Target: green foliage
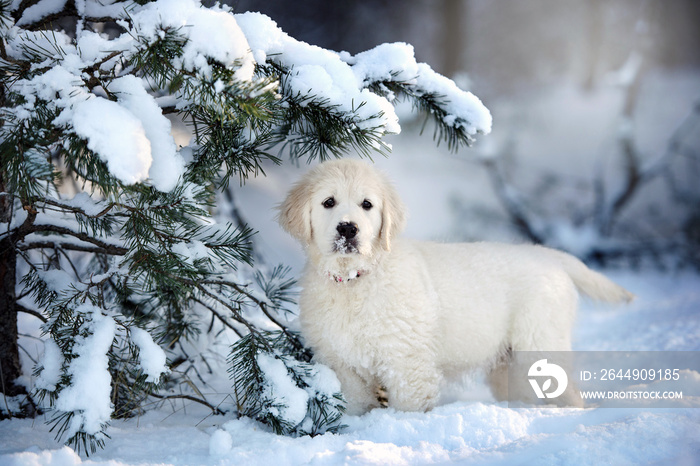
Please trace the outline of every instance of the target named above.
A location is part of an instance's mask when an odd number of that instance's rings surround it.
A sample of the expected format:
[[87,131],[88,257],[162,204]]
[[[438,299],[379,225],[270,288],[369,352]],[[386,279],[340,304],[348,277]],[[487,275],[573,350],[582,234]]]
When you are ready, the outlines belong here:
[[[244,415],[254,418],[267,425],[277,434],[294,435],[317,435],[327,432],[336,433],[343,427],[340,422],[345,409],[339,383],[336,390],[329,393],[320,389],[313,380],[318,374],[319,367],[308,362],[308,354],[294,351],[295,343],[289,341],[289,336],[283,332],[252,332],[232,345],[229,360],[229,372],[234,384],[234,390],[238,412]],[[272,375],[265,372],[261,366],[258,359],[262,354],[281,362],[298,389],[306,390],[308,397],[306,417],[293,424],[285,414],[285,409],[289,408],[284,399],[275,396],[275,386]]]
[[[283,117],[275,129],[271,139],[274,143],[281,144],[281,150],[287,150],[293,159],[308,157],[309,161],[316,159],[324,160],[340,157],[350,152],[369,157],[375,152],[385,155],[389,152],[389,148],[382,138],[383,134],[378,128],[360,126],[356,112],[364,103],[358,103],[358,107],[347,113],[332,105],[328,99],[311,94],[294,93],[287,83],[287,77],[294,71],[274,62],[269,62],[265,65],[258,67],[259,72],[266,76],[276,76],[281,78],[280,90],[283,97],[279,103],[284,112]],[[381,115],[371,115],[370,120]]]
[[369,83],[368,87],[377,94],[391,96],[395,99],[402,100],[409,99],[416,111],[424,115],[423,129],[431,120],[434,124],[434,132],[433,137],[438,143],[445,142],[451,151],[457,151],[460,147],[471,146],[475,138],[465,130],[464,120],[457,118],[453,121],[448,119],[448,114],[445,109],[449,101],[446,96],[432,92],[428,92],[412,84],[394,80]]
[[[228,357],[237,414],[254,417],[281,434],[310,435],[338,431],[345,404],[338,390],[319,389],[318,377],[327,376],[329,370],[311,363],[311,354],[281,319],[294,305],[296,285],[285,266],[269,269],[254,262],[253,230],[244,224],[214,222],[217,194],[228,189],[232,177],[240,182],[263,173],[266,162],[280,163],[285,151],[294,159],[326,159],[352,152],[367,156],[388,152],[383,129],[371,123],[382,114],[360,117],[363,104],[345,111],[322,96],[293,91],[288,81],[293,71],[273,59],[257,64],[254,80],[238,80],[239,61],[226,65],[207,57],[205,71],[183,67],[183,58],[188,42],[187,29],[160,25],[153,31],[138,30],[133,16],[142,2],[123,1],[124,11],[114,18],[88,18],[69,2],[63,11],[33,20],[24,29],[15,25],[29,5],[0,1],[0,187],[3,192],[0,218],[11,220],[0,230],[0,239],[9,240],[22,276],[17,293],[43,321],[44,337],[55,342],[63,358],[57,379],[48,381],[33,394],[36,400],[54,408],[77,380],[70,368],[91,333],[94,312],[114,321],[116,332],[106,354],[111,387],[112,418],[135,416],[152,400],[174,397],[176,388],[219,414],[222,410],[211,405],[188,374],[198,358],[208,367],[205,348],[194,357],[189,353],[201,342],[228,331],[239,337]],[[187,124],[192,134],[191,144],[179,150],[187,165],[175,188],[165,193],[147,182],[127,183],[115,175],[92,141],[76,130],[69,113],[86,99],[103,99],[122,104],[109,85],[123,76],[135,76],[147,84],[148,97],[158,100],[161,112]],[[438,122],[438,136],[454,148],[472,141],[459,125],[447,124],[444,100],[406,83],[391,81],[365,84],[380,96],[392,92],[411,99]],[[50,422],[56,435],[87,454],[105,445],[107,417],[98,431],[88,431],[78,422],[84,412],[55,410]],[[273,383],[258,362],[263,355],[284,365],[288,379],[308,396],[306,418],[292,422],[283,415],[288,406],[275,396]],[[146,329],[168,356],[170,373],[155,381],[144,373],[139,361],[141,351],[131,337],[135,328]],[[110,49],[91,55],[77,47],[76,36],[98,41],[91,28],[108,31],[98,39],[110,42]],[[68,88],[52,89],[46,75],[57,70],[72,76]],[[51,368],[39,363],[34,376],[51,379]],[[52,20],[59,19],[68,33],[58,32]]]

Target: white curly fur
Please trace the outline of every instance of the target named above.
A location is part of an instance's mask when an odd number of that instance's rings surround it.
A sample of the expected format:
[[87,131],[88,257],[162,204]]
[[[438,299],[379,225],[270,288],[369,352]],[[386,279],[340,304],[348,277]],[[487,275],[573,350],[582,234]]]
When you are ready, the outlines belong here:
[[[320,164],[295,185],[280,207],[279,224],[304,245],[309,259],[301,281],[300,316],[302,334],[319,361],[332,367],[339,377],[350,413],[358,414],[377,406],[377,388],[384,387],[390,407],[408,411],[430,410],[436,404],[442,379],[479,367],[488,368],[490,385],[497,400],[507,396],[507,371],[503,356],[510,351],[566,351],[571,349],[571,331],[578,300],[577,290],[593,298],[610,302],[629,301],[633,295],[567,254],[540,246],[487,243],[444,244],[397,239],[405,223],[405,210],[395,190],[383,175],[362,161],[340,160]],[[337,224],[354,221],[358,228],[356,249],[338,246]],[[581,405],[573,390],[563,398],[565,404]],[[330,209],[322,204],[331,196],[336,203]],[[368,210],[361,206],[366,199],[373,206]]]

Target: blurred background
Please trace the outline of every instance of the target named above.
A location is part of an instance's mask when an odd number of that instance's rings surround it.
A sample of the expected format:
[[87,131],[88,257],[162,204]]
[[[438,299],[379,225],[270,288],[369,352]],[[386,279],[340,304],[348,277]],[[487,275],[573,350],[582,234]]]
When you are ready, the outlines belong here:
[[[394,179],[410,211],[408,237],[443,240],[498,240],[538,242],[568,250],[592,263],[665,268],[700,267],[700,2],[693,0],[364,0],[337,2],[323,0],[228,0],[235,12],[259,11],[272,17],[291,37],[322,47],[354,54],[386,42],[406,42],[414,45],[416,57],[478,96],[494,114],[493,133],[479,138],[476,145],[451,154],[444,145],[436,146],[430,126],[424,127],[424,117],[399,106],[403,134],[388,139],[395,149],[387,160],[378,155],[374,161]],[[282,200],[291,183],[308,167],[285,166],[266,169],[267,178],[259,178],[233,193],[232,209],[260,231],[259,239],[277,260],[298,266],[303,256],[290,238],[281,237],[274,221],[274,205]]]

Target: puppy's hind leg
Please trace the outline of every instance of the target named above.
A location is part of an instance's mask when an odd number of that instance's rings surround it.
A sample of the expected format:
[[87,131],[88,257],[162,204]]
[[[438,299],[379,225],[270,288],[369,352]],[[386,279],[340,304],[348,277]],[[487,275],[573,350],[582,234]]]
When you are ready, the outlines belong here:
[[[525,364],[518,359],[518,352],[534,352],[540,354],[537,358],[549,359],[557,359],[556,365],[567,373],[567,387],[563,393],[553,398],[547,397],[544,402],[560,406],[583,407],[583,402],[572,377],[571,344],[571,333],[578,301],[578,295],[570,279],[561,273],[547,274],[547,281],[536,287],[538,293],[527,296],[528,299],[522,301],[520,310],[513,322],[510,342],[513,352],[514,362],[521,370]],[[510,382],[509,387],[512,392],[508,394],[510,399],[518,399],[528,402],[543,402],[536,398],[525,368],[525,373]],[[555,362],[551,360],[547,364]]]
[[498,401],[507,401],[509,398],[508,373],[510,360],[512,356],[512,352],[510,350],[499,359],[488,372],[486,378],[488,384],[494,397]]

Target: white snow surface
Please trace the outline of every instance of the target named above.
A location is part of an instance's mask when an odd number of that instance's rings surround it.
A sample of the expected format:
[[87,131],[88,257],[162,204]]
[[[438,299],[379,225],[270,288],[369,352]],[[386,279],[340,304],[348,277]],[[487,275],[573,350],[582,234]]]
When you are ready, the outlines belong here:
[[[218,465],[241,464],[251,465],[438,464],[443,463],[505,465],[517,464],[570,465],[697,464],[700,457],[700,409],[613,409],[609,408],[573,409],[536,407],[514,409],[493,400],[479,374],[462,383],[447,387],[440,406],[428,413],[404,413],[389,409],[378,409],[362,416],[345,416],[343,433],[297,438],[277,436],[266,427],[246,418],[237,419],[234,413],[212,417],[205,408],[193,403],[179,403],[160,407],[134,419],[112,421],[105,449],[88,458],[56,443],[45,421],[50,419],[50,413],[35,420],[8,420],[0,422],[0,465]],[[611,350],[655,350],[700,351],[700,277],[692,272],[606,270],[606,274],[638,296],[631,305],[618,308],[603,307],[584,301],[574,331],[574,349],[590,351]],[[232,389],[223,363],[208,380],[210,390],[205,393],[209,401],[228,410],[231,406]],[[101,368],[89,382],[91,391],[83,394],[90,397],[100,379]],[[328,381],[330,393],[338,380],[322,371],[318,375]],[[274,367],[274,359],[270,357],[267,373],[281,373],[282,367]],[[290,390],[286,396],[303,398],[307,395]],[[96,346],[96,361],[105,355]],[[274,388],[285,390],[281,383]]]

